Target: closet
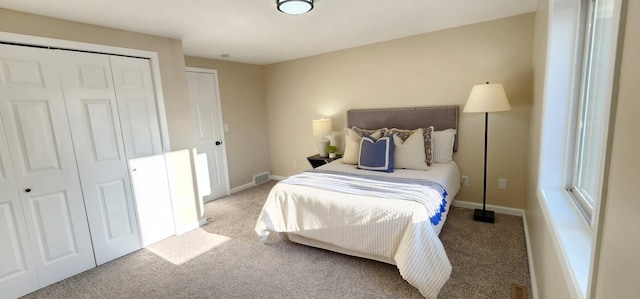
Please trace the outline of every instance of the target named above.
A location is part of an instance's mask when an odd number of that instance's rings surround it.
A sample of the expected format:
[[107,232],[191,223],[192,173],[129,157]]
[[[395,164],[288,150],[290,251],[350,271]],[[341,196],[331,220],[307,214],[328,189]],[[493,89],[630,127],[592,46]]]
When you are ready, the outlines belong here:
[[[99,265],[139,249],[145,241],[139,230],[160,231],[152,239],[156,241],[174,233],[173,218],[166,182],[146,182],[136,174],[138,161],[162,154],[160,136],[149,62],[144,59],[83,52],[8,45],[0,46],[0,297],[17,297]],[[150,186],[165,193],[165,198],[152,203],[162,219],[160,227],[154,228],[140,213],[149,213],[149,197],[143,194]]]

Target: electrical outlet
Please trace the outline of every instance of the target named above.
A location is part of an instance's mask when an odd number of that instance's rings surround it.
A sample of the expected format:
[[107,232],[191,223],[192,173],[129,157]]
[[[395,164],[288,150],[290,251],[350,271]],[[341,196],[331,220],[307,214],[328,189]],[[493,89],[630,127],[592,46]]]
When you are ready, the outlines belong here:
[[499,178],[498,181],[498,189],[501,190],[507,190],[507,179],[505,178]]
[[292,162],[292,168],[295,168],[293,169],[297,168],[297,162],[298,161],[294,160]]
[[467,176],[463,176],[462,175],[461,180],[462,185],[467,186],[469,186],[469,177]]

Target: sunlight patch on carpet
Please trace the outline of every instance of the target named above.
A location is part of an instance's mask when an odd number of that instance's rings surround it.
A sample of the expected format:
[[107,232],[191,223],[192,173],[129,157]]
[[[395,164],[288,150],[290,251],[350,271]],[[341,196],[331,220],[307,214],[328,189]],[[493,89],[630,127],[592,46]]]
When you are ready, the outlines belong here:
[[223,244],[231,240],[231,238],[225,236],[209,233],[199,228],[178,236],[174,236],[158,242],[146,247],[146,249],[173,264],[180,265],[185,263],[214,248]]

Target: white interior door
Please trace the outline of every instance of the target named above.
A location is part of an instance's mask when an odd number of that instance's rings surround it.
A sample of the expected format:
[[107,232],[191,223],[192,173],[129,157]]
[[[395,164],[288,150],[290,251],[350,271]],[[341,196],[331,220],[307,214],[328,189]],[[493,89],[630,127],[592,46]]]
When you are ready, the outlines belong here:
[[0,295],[11,297],[17,297],[38,289],[39,285],[36,271],[34,266],[21,204],[19,199],[8,149],[1,114],[0,117],[0,258]]
[[0,45],[0,60],[2,67],[0,71],[0,113],[3,119],[20,199],[24,213],[34,259],[41,286],[47,285],[96,266],[95,263],[84,205],[62,92],[55,66],[55,51],[4,45]]
[[165,159],[163,154],[157,113],[149,63],[148,60],[115,56],[110,56],[112,70],[126,154],[128,158],[138,216],[142,246],[151,244],[175,234],[175,226]]
[[201,72],[187,70],[187,77],[192,111],[192,115],[197,132],[197,146],[198,192],[204,201],[215,199],[229,194],[228,175],[225,165],[226,161],[224,138],[224,134],[222,127],[217,75],[217,72]]
[[128,168],[122,137],[109,59],[108,55],[60,51],[59,67],[69,119],[84,198],[96,262],[99,265],[132,252],[141,248]]

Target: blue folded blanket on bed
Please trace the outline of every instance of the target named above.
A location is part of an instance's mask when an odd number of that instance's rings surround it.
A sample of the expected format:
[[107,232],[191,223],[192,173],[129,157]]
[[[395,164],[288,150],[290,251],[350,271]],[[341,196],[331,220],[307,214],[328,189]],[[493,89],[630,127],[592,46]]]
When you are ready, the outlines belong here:
[[[283,179],[282,183],[305,186],[356,195],[386,198],[390,198],[414,201],[422,204],[426,208],[433,225],[437,225],[442,219],[442,213],[446,211],[446,200],[447,192],[442,185],[431,181],[421,179],[390,177],[350,173],[346,172],[314,169]],[[436,199],[428,196],[429,190],[436,190],[441,197]]]

